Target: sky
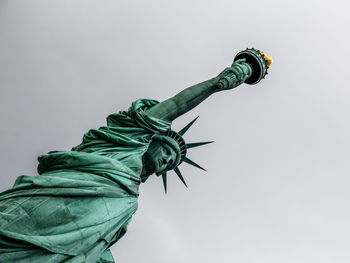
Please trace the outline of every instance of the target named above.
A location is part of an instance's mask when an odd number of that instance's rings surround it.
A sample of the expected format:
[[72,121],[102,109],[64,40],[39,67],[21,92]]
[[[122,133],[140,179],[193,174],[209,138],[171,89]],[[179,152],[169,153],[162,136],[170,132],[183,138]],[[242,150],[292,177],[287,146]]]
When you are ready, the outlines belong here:
[[1,0],[0,5],[0,161],[1,168],[0,191],[10,188],[18,176],[24,174],[36,174],[37,156],[52,150],[67,150],[80,143],[84,132],[105,125],[105,117],[111,113],[127,109],[133,101],[139,98],[150,98],[163,101],[189,86],[214,77],[231,64],[236,53],[248,47],[255,47],[273,56],[274,63],[266,79],[255,85],[244,84],[236,89],[215,94],[191,111],[174,121],[173,128],[178,130],[198,115],[201,116],[184,137],[187,142],[214,140],[213,144],[189,150],[187,156],[209,170],[204,172],[186,164],[180,166],[189,188],[184,187],[174,173],[168,176],[168,193],[164,194],[161,179],[154,176],[140,187],[139,208],[129,226],[127,235],[111,248],[116,261],[122,263],[144,262],[191,263],[233,262],[248,263],[343,263],[350,261],[350,166],[349,162],[350,144],[348,65],[350,58],[350,37],[348,33],[350,3],[344,0],[322,1],[306,0],[283,1],[273,0],[230,1],[186,0],[171,1],[151,0],[146,1],[38,0],[27,1]]

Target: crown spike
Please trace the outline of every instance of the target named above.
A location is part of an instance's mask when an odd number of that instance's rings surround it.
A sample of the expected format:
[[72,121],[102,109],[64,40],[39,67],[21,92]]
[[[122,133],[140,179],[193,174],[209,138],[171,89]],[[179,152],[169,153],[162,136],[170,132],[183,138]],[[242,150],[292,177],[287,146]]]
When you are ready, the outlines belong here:
[[187,185],[179,169],[178,168],[177,166],[176,168],[174,168],[175,173],[176,173],[179,178],[187,188]]
[[187,163],[196,167],[205,171],[207,171],[207,170],[197,164],[193,161],[186,157],[185,156],[183,161]]
[[182,129],[177,133],[180,134],[182,137],[193,124],[198,118],[200,116],[198,116],[188,124]]
[[200,146],[211,143],[215,142],[213,141],[206,141],[208,142],[204,142],[192,143],[186,144],[187,149],[188,148],[192,148]]
[[162,174],[163,183],[165,191],[166,194],[167,192],[167,173],[166,172]]

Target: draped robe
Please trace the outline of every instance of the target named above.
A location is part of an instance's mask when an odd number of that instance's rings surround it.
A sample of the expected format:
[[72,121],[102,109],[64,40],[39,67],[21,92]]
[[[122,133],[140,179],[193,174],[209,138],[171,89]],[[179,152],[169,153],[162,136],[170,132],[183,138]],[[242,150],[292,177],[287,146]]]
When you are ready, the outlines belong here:
[[137,208],[138,189],[141,182],[142,158],[155,134],[163,133],[170,128],[170,123],[147,115],[147,109],[157,104],[157,101],[142,99],[134,102],[129,110],[113,114],[107,117],[107,126],[88,131],[83,137],[83,141],[80,145],[73,147],[71,151],[54,151],[38,157],[39,162],[38,169],[39,176],[31,175],[25,175],[18,177],[12,188],[0,193],[0,262],[28,262],[32,263],[61,262],[78,263],[115,262],[108,248],[119,240],[126,232],[128,224]]

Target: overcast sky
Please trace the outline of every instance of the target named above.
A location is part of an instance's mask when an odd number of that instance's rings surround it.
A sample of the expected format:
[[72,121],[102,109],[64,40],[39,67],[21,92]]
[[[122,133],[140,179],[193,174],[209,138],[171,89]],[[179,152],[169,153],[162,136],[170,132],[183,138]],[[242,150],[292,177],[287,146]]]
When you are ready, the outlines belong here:
[[186,189],[175,176],[170,176],[166,196],[160,178],[154,177],[140,187],[139,209],[134,216],[126,236],[111,248],[117,262],[124,263],[144,262],[157,263],[230,262],[249,263],[350,263],[350,166],[349,162],[350,144],[348,65],[350,58],[349,15],[350,3],[344,0],[322,1],[299,0],[201,1],[186,0],[168,1],[155,0],[141,1],[96,1],[1,0],[0,6],[0,137],[1,191],[12,186],[17,176],[24,174],[36,174],[37,156],[52,150],[67,150],[80,143],[84,132],[105,124],[105,116],[120,110],[126,110],[136,98],[152,98],[162,101],[187,87],[215,76],[232,63],[235,54],[246,47],[253,47],[266,51],[275,59],[267,79],[254,86],[243,85],[236,89],[213,95],[199,106],[175,121],[173,127],[178,130],[199,114],[199,119],[184,137],[189,142],[214,139],[214,144],[190,150],[188,156],[208,169],[207,173],[185,164],[180,166],[188,185]]

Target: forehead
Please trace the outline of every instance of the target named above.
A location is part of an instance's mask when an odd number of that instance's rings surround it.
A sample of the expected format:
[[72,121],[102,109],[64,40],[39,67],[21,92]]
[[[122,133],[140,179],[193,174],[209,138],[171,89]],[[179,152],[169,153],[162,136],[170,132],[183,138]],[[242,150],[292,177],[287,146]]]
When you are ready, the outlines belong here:
[[176,153],[174,149],[168,144],[167,143],[163,143],[162,145],[166,150],[170,151],[171,156],[172,155],[176,155]]

